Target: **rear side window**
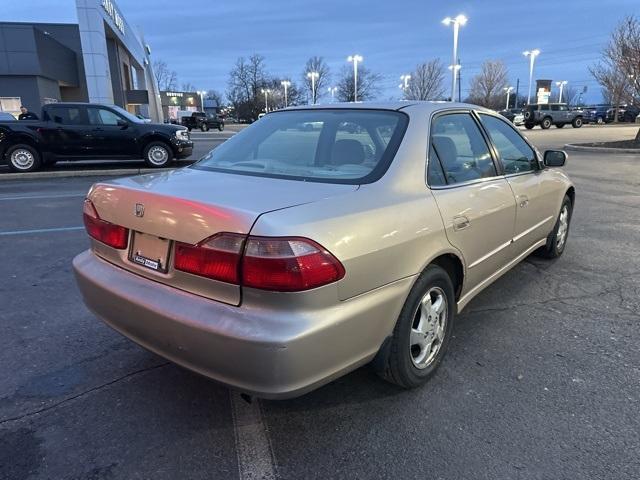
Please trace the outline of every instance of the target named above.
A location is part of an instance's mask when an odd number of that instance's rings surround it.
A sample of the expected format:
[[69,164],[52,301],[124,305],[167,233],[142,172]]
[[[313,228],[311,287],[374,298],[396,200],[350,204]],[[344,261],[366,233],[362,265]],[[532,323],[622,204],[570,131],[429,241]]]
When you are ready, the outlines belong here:
[[447,184],[441,164],[436,152],[435,151],[433,146],[431,144],[429,152],[427,172],[427,181],[429,186],[433,187],[442,186]]
[[87,123],[84,117],[82,108],[78,107],[67,107],[63,108],[51,108],[47,110],[47,114],[50,120],[56,123],[64,125],[82,125]]
[[490,177],[496,176],[497,172],[487,145],[475,121],[469,113],[442,114],[433,120],[431,130],[431,143],[441,163],[447,183],[454,184]]
[[332,183],[346,183],[350,184],[369,183],[381,177],[387,169],[395,154],[406,129],[409,117],[398,111],[345,109],[314,109],[310,110],[284,111],[268,114],[209,153],[191,168],[202,169],[249,175],[285,178]]

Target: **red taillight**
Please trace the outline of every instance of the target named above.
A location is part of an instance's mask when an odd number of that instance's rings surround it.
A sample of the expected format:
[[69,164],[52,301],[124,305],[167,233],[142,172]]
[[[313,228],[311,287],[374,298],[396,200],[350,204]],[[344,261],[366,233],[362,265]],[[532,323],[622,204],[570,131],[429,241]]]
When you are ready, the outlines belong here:
[[83,207],[83,219],[87,233],[93,238],[111,247],[118,249],[126,249],[128,241],[128,229],[124,227],[102,220],[99,216],[93,204],[89,199],[85,199]]
[[345,274],[342,264],[330,253],[320,245],[308,239],[298,238],[250,237],[229,233],[220,233],[196,245],[175,242],[175,269],[229,283],[265,290],[293,292],[306,290],[318,287],[340,280]]
[[345,272],[341,263],[330,253],[320,245],[310,240],[302,238],[285,238],[249,237],[243,258],[242,271],[242,282],[244,286],[261,289],[279,291],[299,291],[311,289],[337,281],[343,277]]
[[175,252],[175,269],[224,282],[237,284],[239,279],[238,269],[243,243],[246,237],[242,235],[227,233],[220,233],[195,246],[176,241]]

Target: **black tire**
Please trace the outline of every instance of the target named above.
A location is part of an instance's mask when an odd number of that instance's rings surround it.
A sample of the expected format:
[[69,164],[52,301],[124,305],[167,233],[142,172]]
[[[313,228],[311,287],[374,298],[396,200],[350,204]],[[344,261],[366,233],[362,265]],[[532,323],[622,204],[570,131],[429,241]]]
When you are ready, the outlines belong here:
[[[173,153],[170,146],[166,143],[161,141],[153,141],[146,145],[143,152],[143,157],[147,165],[151,168],[162,168],[168,166],[173,159]],[[164,151],[164,156],[159,152]]]
[[560,128],[562,128],[566,125],[563,123],[559,123],[555,125],[557,126],[555,127]]
[[572,127],[575,128],[581,128],[583,124],[583,120],[582,117],[577,117],[573,119],[572,123]]
[[204,132],[208,131],[209,130],[209,126],[205,123],[204,122],[201,126],[201,131]]
[[223,131],[225,127],[224,123],[220,123],[218,126],[218,130],[221,132]]
[[525,123],[525,128],[529,130],[533,129],[535,125],[530,123]]
[[187,127],[187,129],[190,133],[192,131],[192,127]]
[[540,125],[542,129],[549,129],[553,123],[551,118],[550,117],[546,117],[541,121]]
[[595,123],[599,125],[601,125],[605,123],[604,118],[600,116],[598,116]]
[[[455,297],[453,285],[449,276],[440,266],[430,265],[419,277],[410,292],[401,311],[388,346],[387,358],[379,370],[380,376],[390,382],[405,388],[413,388],[423,385],[435,373],[445,354],[452,333],[455,316]],[[431,290],[437,290],[439,296],[441,291],[446,299],[446,306],[442,313],[446,312],[446,320],[443,326],[443,339],[433,357],[424,367],[418,368],[414,362],[414,346],[410,345],[411,333],[419,314],[421,301]],[[432,343],[430,349],[434,348]]]
[[[573,205],[569,196],[565,194],[558,216],[556,223],[552,231],[548,236],[546,245],[540,249],[539,249],[537,253],[544,258],[553,259],[561,256],[565,249],[570,229]],[[560,244],[559,239],[558,232],[560,228],[562,215],[565,210],[566,207],[567,220],[566,231],[564,239]]]
[[11,171],[19,173],[25,173],[38,170],[42,164],[41,157],[38,151],[32,146],[25,144],[15,144],[8,148],[5,154],[8,165]]

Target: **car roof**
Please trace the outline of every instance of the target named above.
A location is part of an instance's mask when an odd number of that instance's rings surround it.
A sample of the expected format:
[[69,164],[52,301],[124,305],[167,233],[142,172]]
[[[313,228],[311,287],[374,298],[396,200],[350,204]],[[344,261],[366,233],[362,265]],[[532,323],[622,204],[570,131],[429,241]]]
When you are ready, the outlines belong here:
[[367,102],[343,102],[289,107],[283,110],[289,111],[302,110],[321,110],[325,109],[380,110],[410,111],[413,113],[428,114],[445,109],[471,109],[495,113],[491,110],[475,105],[466,103],[443,101],[413,101],[407,100],[405,101]]

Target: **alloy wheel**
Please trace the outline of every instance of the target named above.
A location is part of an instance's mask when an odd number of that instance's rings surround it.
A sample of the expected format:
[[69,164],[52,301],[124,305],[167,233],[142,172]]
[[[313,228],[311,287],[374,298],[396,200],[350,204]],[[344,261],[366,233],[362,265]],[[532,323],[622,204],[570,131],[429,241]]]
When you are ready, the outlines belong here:
[[557,248],[560,252],[564,247],[566,241],[569,227],[569,213],[568,208],[565,204],[560,213],[558,229],[556,235],[556,242]]
[[412,363],[419,369],[423,369],[430,365],[436,357],[442,346],[444,341],[447,323],[447,315],[448,309],[446,296],[443,290],[438,287],[432,287],[422,298],[415,312],[409,339],[409,347]]
[[153,164],[158,166],[162,165],[166,163],[169,157],[169,155],[166,149],[160,146],[156,145],[149,149],[147,156],[149,161]]

